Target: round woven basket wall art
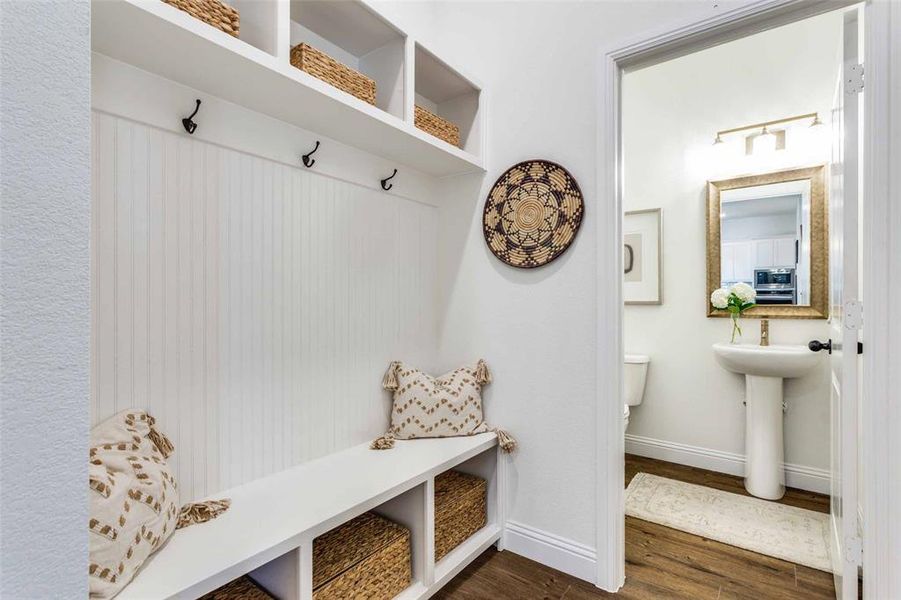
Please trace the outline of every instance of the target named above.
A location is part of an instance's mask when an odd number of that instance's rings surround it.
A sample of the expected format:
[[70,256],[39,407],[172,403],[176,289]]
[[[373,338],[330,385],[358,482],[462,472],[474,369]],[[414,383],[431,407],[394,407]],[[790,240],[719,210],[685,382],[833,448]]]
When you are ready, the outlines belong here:
[[511,266],[521,268],[534,268],[547,264],[561,255],[572,243],[580,227],[584,211],[583,197],[578,185],[566,169],[552,162],[541,160],[531,160],[517,164],[501,175],[492,188],[486,200],[483,218],[483,229],[487,245],[500,260]]

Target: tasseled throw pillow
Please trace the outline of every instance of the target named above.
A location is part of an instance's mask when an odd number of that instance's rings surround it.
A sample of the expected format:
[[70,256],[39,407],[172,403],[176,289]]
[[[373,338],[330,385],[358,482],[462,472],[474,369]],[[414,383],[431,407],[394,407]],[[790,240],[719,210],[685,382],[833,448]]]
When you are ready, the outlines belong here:
[[156,428],[154,418],[140,410],[125,410],[92,428],[89,461],[90,514],[89,521],[89,589],[91,598],[112,598],[129,583],[148,557],[160,547],[176,529],[215,518],[229,507],[229,499],[191,503],[179,508],[178,488],[173,472],[166,459],[175,449],[167,437]]
[[476,364],[464,366],[436,378],[399,361],[391,362],[383,381],[383,388],[393,392],[393,403],[389,430],[385,435],[372,442],[371,449],[387,449],[393,447],[395,439],[406,439],[466,436],[492,431],[497,434],[500,446],[506,452],[513,452],[517,442],[505,431],[489,427],[484,421],[481,394],[482,387],[491,382],[491,374],[484,360],[479,360]]
[[179,514],[179,501],[176,480],[165,458],[174,450],[168,439],[154,428],[154,419],[142,411],[129,410],[118,413],[92,429],[89,465],[90,507],[89,534],[89,585],[91,598],[112,598],[127,584],[147,558],[164,543],[175,530]]

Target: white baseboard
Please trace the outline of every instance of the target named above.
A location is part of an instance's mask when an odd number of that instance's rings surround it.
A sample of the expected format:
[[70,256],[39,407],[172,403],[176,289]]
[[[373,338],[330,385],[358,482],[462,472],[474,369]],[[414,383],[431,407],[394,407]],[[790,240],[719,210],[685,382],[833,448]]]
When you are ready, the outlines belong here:
[[[597,577],[597,561],[595,548],[513,521],[506,521],[503,542],[504,549],[594,584]],[[625,438],[625,448],[627,453],[739,476],[744,474],[745,459],[742,455],[627,434]],[[786,484],[790,487],[828,494],[829,490],[830,476],[828,471],[794,464],[785,464]]]
[[[739,476],[744,476],[745,459],[743,455],[687,445],[630,434],[625,434],[625,449],[627,453]],[[827,470],[785,463],[786,486],[826,494],[830,494],[830,474]]]
[[597,578],[596,553],[594,548],[512,521],[506,521],[504,536],[504,549],[589,582],[595,585]]

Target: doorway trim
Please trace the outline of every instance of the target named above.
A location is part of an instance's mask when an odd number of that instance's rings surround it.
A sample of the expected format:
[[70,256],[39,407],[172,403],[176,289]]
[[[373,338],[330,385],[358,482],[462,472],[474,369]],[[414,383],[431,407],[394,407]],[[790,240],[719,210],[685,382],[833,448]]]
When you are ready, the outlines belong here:
[[[901,401],[892,401],[901,389],[901,369],[891,367],[893,341],[901,340],[901,319],[890,319],[891,294],[901,294],[901,241],[893,232],[901,231],[901,172],[890,168],[901,160],[901,96],[892,104],[892,94],[901,94],[901,37],[890,32],[901,31],[901,5],[884,0],[868,0],[865,4],[865,79],[863,145],[865,158],[863,174],[865,206],[863,228],[865,322],[878,325],[864,329],[863,381],[860,452],[863,475],[863,546],[864,596],[875,598],[897,597],[901,592],[901,572],[895,563],[901,555]],[[597,254],[598,357],[597,374],[597,587],[616,592],[625,581],[623,389],[622,213],[621,80],[625,69],[647,66],[819,14],[859,3],[849,0],[806,2],[802,0],[757,0],[704,18],[599,49],[597,74],[599,108],[597,129]],[[711,11],[720,10],[714,2]]]

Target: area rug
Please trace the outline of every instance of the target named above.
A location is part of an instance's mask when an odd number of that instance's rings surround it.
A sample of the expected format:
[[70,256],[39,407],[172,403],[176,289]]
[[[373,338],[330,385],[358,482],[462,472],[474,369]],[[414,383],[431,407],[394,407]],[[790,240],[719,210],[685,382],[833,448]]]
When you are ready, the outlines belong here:
[[626,490],[625,508],[626,515],[683,531],[734,546],[831,573],[829,542],[830,527],[828,515],[808,510],[643,473],[637,473]]

